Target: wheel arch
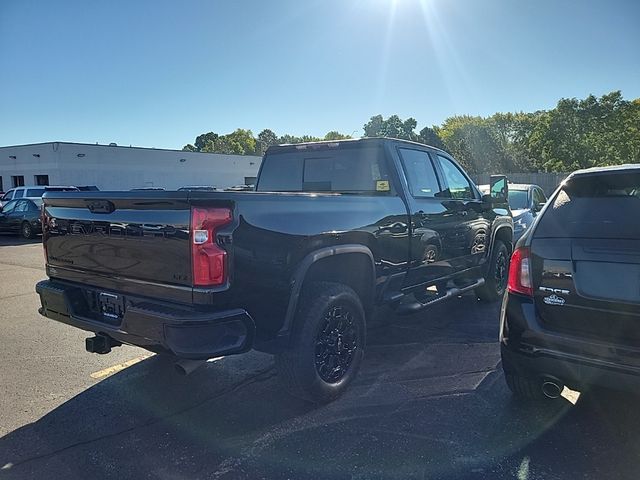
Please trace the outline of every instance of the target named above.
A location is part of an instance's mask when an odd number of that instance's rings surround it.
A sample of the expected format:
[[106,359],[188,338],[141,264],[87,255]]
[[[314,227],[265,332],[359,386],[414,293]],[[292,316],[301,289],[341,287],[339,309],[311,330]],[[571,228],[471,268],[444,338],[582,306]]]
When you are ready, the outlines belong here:
[[278,335],[280,337],[288,337],[291,331],[298,308],[299,302],[304,286],[310,282],[323,281],[342,283],[351,287],[359,296],[367,317],[374,303],[375,287],[375,266],[373,254],[369,248],[363,245],[353,244],[347,244],[336,246],[321,248],[306,255],[291,278],[291,291],[284,321]]
[[513,241],[513,228],[507,223],[500,225],[495,229],[491,242],[491,246],[490,253],[492,253],[494,245],[496,240],[501,240],[506,246],[510,255],[513,251],[514,246]]

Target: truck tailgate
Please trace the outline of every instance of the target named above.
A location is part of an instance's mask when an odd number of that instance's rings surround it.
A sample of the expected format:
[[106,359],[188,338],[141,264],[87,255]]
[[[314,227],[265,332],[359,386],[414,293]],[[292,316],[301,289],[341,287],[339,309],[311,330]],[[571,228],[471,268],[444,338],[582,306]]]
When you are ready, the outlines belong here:
[[[190,210],[187,192],[110,192],[48,193],[44,198],[44,229],[43,240],[49,276],[95,285],[101,283],[101,278],[109,280],[108,284],[121,289],[127,283],[140,284],[191,287],[192,281],[189,234]],[[189,294],[181,299],[190,301],[190,287]]]

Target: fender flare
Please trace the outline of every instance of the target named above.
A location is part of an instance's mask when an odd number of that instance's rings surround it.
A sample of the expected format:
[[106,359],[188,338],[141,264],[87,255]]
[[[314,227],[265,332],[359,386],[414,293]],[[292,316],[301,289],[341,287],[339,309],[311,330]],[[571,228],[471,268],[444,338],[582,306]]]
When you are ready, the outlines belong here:
[[492,255],[495,242],[496,238],[501,229],[506,229],[510,230],[511,234],[511,254],[515,245],[514,246],[513,237],[513,229],[509,223],[503,222],[495,227],[492,235],[489,253],[489,256]]
[[346,244],[322,248],[311,252],[305,256],[298,266],[290,281],[291,291],[284,321],[282,326],[278,333],[278,337],[285,337],[289,335],[297,309],[299,299],[304,281],[310,267],[317,262],[327,257],[344,254],[365,254],[369,259],[371,264],[372,272],[370,285],[371,291],[370,293],[373,300],[375,289],[375,264],[373,255],[370,249],[364,245],[356,244]]

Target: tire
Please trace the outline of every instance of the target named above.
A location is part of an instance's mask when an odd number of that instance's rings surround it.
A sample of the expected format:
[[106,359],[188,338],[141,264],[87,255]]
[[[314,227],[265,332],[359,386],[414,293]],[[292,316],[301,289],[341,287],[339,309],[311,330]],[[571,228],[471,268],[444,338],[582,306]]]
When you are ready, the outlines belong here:
[[349,287],[343,284],[328,282],[315,282],[304,289],[295,320],[293,332],[288,348],[275,356],[279,379],[293,396],[315,403],[327,403],[333,401],[343,393],[356,376],[362,361],[366,339],[366,327],[364,310],[358,295]]
[[20,231],[23,238],[27,239],[31,239],[34,237],[34,233],[33,228],[29,222],[23,222],[21,226],[21,230]]
[[494,245],[488,270],[484,285],[474,290],[476,294],[481,300],[491,302],[496,301],[502,298],[506,289],[509,265],[509,252],[504,242],[496,239]]
[[514,373],[509,373],[505,371],[504,374],[505,380],[510,391],[512,392],[513,396],[520,400],[540,402],[545,401],[549,401],[552,400],[543,394],[540,381],[533,378],[524,377]]
[[542,381],[534,376],[529,376],[523,375],[521,371],[518,371],[504,355],[501,355],[502,368],[507,386],[515,398],[519,400],[533,402],[549,401],[550,399],[545,396],[542,390]]

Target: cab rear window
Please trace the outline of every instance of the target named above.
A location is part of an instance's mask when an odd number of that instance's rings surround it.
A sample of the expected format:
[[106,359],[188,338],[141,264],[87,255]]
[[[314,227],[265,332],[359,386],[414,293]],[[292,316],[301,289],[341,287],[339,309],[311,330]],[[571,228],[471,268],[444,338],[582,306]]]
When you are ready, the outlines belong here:
[[535,231],[534,237],[597,238],[640,239],[640,224],[637,220],[640,216],[640,171],[624,171],[592,175],[577,176],[569,180],[550,202]]
[[378,147],[362,147],[360,148],[329,148],[288,151],[269,154],[264,158],[257,188],[258,191],[289,192],[317,192],[390,193],[391,184],[383,150]]

